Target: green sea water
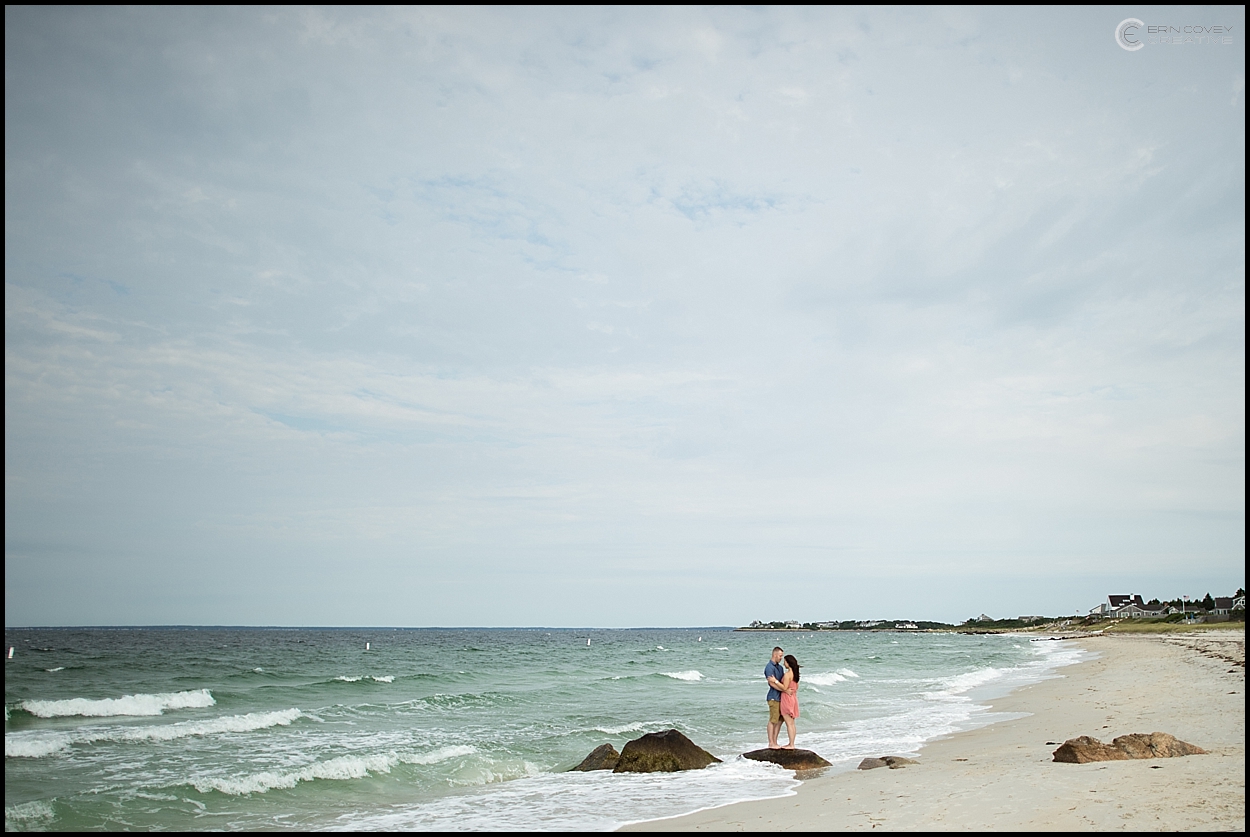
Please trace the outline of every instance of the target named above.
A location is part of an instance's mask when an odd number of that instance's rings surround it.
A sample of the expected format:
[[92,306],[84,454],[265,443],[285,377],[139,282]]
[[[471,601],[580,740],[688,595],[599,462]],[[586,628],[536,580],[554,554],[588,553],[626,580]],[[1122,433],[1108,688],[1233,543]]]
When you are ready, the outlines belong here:
[[[775,643],[801,661],[799,742],[847,770],[865,755],[914,752],[925,740],[995,720],[978,701],[1056,674],[1083,653],[1066,642],[1035,642],[1026,637],[878,632],[736,633],[724,628],[623,630],[171,629],[5,630],[14,657],[6,661],[5,819],[8,830],[383,829],[510,829],[599,830],[747,799],[789,794],[797,783],[790,772],[735,757],[765,744],[764,666]],[[683,774],[641,776],[564,772],[596,746],[677,727],[726,763]]]

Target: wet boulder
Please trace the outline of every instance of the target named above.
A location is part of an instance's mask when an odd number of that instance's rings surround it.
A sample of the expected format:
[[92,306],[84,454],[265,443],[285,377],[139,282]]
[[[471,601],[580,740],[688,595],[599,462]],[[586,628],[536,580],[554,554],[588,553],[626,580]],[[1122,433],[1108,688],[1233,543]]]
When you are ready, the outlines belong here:
[[585,771],[608,770],[614,769],[621,755],[609,742],[596,748],[580,763],[570,770],[575,771]]
[[646,734],[625,744],[613,769],[613,773],[636,772],[671,772],[699,769],[720,761],[674,728],[665,731]]
[[887,762],[883,759],[870,757],[868,758],[864,758],[858,766],[858,770],[868,770],[888,766]]
[[802,771],[819,769],[831,766],[831,763],[812,751],[803,749],[776,749],[766,748],[742,754],[744,758],[756,761],[769,762],[790,770]]

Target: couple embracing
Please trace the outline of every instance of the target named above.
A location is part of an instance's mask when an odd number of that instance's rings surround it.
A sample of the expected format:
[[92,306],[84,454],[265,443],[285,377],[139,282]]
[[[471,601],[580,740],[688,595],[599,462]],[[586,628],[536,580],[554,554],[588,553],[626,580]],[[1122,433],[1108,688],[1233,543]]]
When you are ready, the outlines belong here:
[[800,676],[800,667],[796,658],[792,655],[786,655],[781,647],[774,647],[770,661],[765,668],[764,674],[769,686],[767,701],[769,709],[768,738],[768,748],[773,749],[783,748],[777,741],[783,721],[787,729],[789,740],[783,749],[795,749],[796,729],[795,721],[799,715],[797,696],[797,689]]

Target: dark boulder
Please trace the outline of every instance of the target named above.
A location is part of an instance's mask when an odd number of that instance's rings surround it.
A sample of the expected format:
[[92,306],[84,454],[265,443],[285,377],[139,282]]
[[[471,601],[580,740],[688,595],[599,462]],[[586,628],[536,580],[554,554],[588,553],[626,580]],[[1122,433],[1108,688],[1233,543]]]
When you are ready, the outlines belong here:
[[1156,732],[1149,734],[1133,734],[1117,737],[1109,745],[1089,736],[1082,736],[1065,741],[1053,754],[1053,762],[1081,764],[1102,761],[1174,757],[1206,753],[1203,749],[1179,740],[1169,734]]
[[570,770],[575,771],[612,770],[621,756],[611,744],[607,743],[596,748],[580,763]]
[[920,763],[912,759],[898,756],[884,756],[876,758],[864,758],[857,768],[861,770],[866,770],[883,767],[888,767],[891,769],[899,769],[909,765],[914,765]]
[[801,749],[774,749],[766,748],[742,754],[744,758],[752,760],[773,763],[790,770],[803,771],[828,767],[832,764],[812,751]]
[[698,746],[675,728],[666,731],[646,734],[625,744],[613,769],[613,773],[636,772],[672,772],[702,768],[721,761]]

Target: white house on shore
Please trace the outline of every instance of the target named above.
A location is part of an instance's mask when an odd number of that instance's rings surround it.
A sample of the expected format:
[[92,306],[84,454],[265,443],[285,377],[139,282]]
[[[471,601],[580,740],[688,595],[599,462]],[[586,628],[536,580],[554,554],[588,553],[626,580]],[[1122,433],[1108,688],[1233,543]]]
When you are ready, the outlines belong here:
[[1140,595],[1133,594],[1129,595],[1109,595],[1107,600],[1089,611],[1089,615],[1109,618],[1161,617],[1167,614],[1166,605],[1152,606],[1146,604]]

